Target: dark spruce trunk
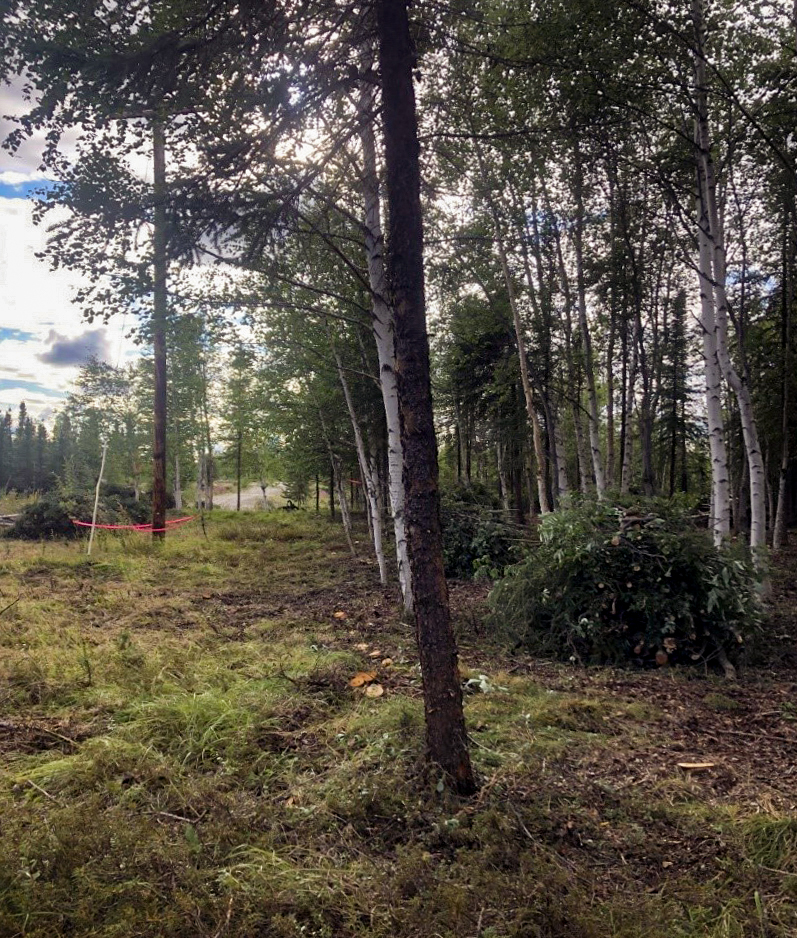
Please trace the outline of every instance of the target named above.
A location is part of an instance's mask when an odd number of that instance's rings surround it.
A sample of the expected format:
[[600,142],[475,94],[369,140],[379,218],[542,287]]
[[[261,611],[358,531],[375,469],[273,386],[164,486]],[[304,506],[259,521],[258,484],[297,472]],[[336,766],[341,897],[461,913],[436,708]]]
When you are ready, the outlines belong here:
[[376,8],[382,88],[387,202],[389,214],[388,237],[388,270],[395,315],[395,337],[409,559],[415,594],[416,631],[423,681],[428,759],[440,767],[458,792],[469,795],[476,787],[468,751],[455,639],[450,623],[447,587],[443,566],[439,502],[437,451],[432,409],[428,338],[426,330],[420,189],[419,145],[412,73],[414,57],[405,0],[378,0]]
[[154,435],[153,458],[152,521],[154,539],[165,538],[166,504],[166,440],[167,418],[167,386],[165,330],[168,311],[166,237],[166,197],[165,138],[163,124],[156,116],[153,120],[153,167],[154,189],[153,238],[153,308],[152,325],[154,368]]

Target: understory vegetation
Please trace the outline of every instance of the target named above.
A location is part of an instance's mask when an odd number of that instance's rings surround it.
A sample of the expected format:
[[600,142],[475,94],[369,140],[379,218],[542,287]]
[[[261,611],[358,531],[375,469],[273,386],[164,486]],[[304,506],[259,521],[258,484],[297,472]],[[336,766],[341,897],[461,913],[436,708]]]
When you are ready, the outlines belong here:
[[[21,506],[10,533],[13,537],[35,540],[45,537],[77,537],[78,530],[73,523],[74,519],[86,521],[93,517],[94,495],[87,490],[79,491],[73,486],[60,485],[53,490],[34,498]],[[133,490],[121,485],[103,484],[97,506],[97,523],[118,525],[129,524],[141,524],[151,520],[151,500],[147,494],[136,498]]]
[[756,632],[761,615],[755,575],[750,563],[727,547],[714,548],[699,514],[662,499],[626,500],[626,505],[590,502],[549,515],[541,521],[539,547],[511,569],[492,593],[493,623],[515,641],[535,651],[561,658],[590,662],[618,662],[700,664],[739,658],[746,636]]
[[[99,535],[91,561],[82,542],[0,542],[0,741],[0,935],[195,938],[333,936],[484,938],[788,937],[797,930],[797,828],[792,777],[797,741],[793,675],[782,671],[750,671],[739,685],[677,667],[646,671],[587,670],[510,655],[485,632],[485,583],[451,581],[452,606],[460,640],[468,725],[481,789],[473,799],[457,800],[422,769],[423,711],[414,635],[399,619],[397,596],[380,588],[370,562],[351,563],[342,531],[323,517],[301,512],[235,515],[214,512],[205,535],[196,526],[171,533],[161,550],[137,535]],[[640,528],[662,550],[669,528]],[[775,573],[775,589],[788,589],[789,578]]]
[[485,487],[475,485],[457,485],[444,497],[441,510],[443,533],[443,553],[446,575],[460,579],[500,577],[509,566],[521,559],[524,545],[528,545],[529,535],[526,529],[507,520],[506,513],[500,510]]

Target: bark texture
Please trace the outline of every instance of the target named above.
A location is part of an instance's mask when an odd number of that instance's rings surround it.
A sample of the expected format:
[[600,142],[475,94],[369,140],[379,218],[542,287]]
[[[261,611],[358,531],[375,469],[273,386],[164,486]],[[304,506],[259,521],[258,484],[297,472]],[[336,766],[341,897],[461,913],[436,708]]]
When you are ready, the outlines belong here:
[[730,532],[731,507],[730,502],[730,485],[722,403],[721,373],[717,356],[717,341],[712,288],[710,246],[704,231],[705,219],[702,214],[702,201],[697,198],[699,251],[700,319],[704,364],[706,409],[707,413],[712,480],[710,522],[715,546],[720,546]]
[[404,467],[405,506],[410,564],[415,596],[415,622],[423,681],[428,758],[441,768],[457,791],[463,794],[473,793],[476,786],[468,751],[455,639],[450,623],[447,588],[443,566],[436,443],[431,398],[428,337],[426,328],[418,132],[412,74],[414,55],[405,0],[378,0],[376,7],[382,87],[387,200],[389,215],[388,238],[388,268],[395,320],[395,343]]
[[154,372],[154,417],[152,515],[153,538],[161,540],[165,537],[166,505],[166,442],[167,420],[167,374],[165,330],[168,311],[166,225],[166,202],[165,135],[162,121],[156,117],[153,121],[153,167],[154,195],[153,230],[153,310],[152,321]]
[[[384,241],[381,217],[380,192],[373,124],[373,87],[364,81],[361,93],[359,106],[362,129],[360,135],[363,157],[361,180],[364,205],[364,229],[366,257],[371,295],[372,324],[379,366],[379,379],[386,419],[388,462],[388,490],[394,527],[398,573],[405,612],[412,615],[414,603],[408,551],[404,506],[404,487],[402,473],[402,452],[397,383],[395,367],[394,320],[392,309],[388,301],[388,287],[384,261]],[[364,67],[370,72],[371,58],[370,54],[365,57]]]
[[695,60],[696,132],[700,193],[704,209],[703,222],[709,225],[703,232],[711,247],[718,362],[725,378],[737,401],[742,429],[749,479],[750,513],[750,545],[754,561],[758,564],[762,563],[761,550],[766,545],[766,516],[765,467],[749,388],[744,373],[737,370],[730,356],[729,349],[725,246],[718,205],[716,177],[712,155],[708,113],[705,51],[705,32],[702,0],[692,0],[692,12],[695,34]]
[[585,220],[583,192],[583,171],[579,152],[576,147],[575,155],[575,178],[576,216],[573,234],[576,270],[578,311],[582,342],[583,357],[589,404],[588,417],[589,438],[592,464],[598,499],[603,499],[606,487],[600,443],[600,425],[591,336],[587,317],[586,294],[583,253],[583,235]]
[[353,431],[360,472],[366,495],[369,521],[369,527],[380,576],[380,584],[387,587],[388,581],[387,567],[383,547],[382,515],[379,500],[379,488],[376,467],[369,459],[366,449],[360,424],[349,385],[340,355],[330,335],[330,342]]

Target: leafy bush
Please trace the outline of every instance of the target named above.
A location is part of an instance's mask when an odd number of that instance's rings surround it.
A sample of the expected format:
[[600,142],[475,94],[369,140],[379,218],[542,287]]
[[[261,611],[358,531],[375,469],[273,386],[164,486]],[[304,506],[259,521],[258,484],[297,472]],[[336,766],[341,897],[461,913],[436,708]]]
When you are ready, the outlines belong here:
[[[13,527],[9,529],[9,536],[24,539],[39,539],[43,537],[76,537],[81,530],[72,523],[72,519],[90,521],[93,513],[93,493],[77,494],[63,490],[48,492],[23,510]],[[98,524],[140,524],[150,521],[151,503],[147,497],[136,502],[133,491],[124,486],[103,486],[98,509]]]
[[493,507],[489,495],[474,487],[458,487],[456,491],[443,500],[441,515],[443,530],[443,551],[446,576],[454,578],[467,579],[482,577],[496,578],[502,575],[505,569],[520,558],[523,539],[523,533],[518,527],[507,522],[501,512]]
[[759,623],[759,604],[752,570],[746,562],[714,547],[709,535],[684,509],[659,501],[649,500],[630,507],[588,504],[546,516],[540,527],[541,544],[499,582],[490,595],[493,623],[506,637],[533,650],[560,658],[588,662],[689,663],[737,657],[745,634]]

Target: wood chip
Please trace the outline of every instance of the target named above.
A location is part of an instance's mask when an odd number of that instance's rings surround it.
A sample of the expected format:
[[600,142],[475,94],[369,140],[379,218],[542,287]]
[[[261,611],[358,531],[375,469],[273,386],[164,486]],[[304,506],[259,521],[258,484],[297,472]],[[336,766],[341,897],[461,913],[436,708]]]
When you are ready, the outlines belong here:
[[349,681],[349,686],[356,688],[368,683],[374,680],[376,676],[376,672],[370,671],[372,672],[357,672]]

